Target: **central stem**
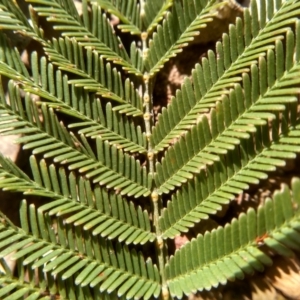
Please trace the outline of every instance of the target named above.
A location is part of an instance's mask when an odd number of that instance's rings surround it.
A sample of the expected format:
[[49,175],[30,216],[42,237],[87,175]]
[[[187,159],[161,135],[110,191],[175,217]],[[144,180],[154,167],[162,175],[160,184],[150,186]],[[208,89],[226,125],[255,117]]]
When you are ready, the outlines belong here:
[[[162,290],[161,299],[169,299],[168,289],[167,289],[165,269],[166,255],[167,248],[165,243],[161,236],[162,233],[159,224],[159,219],[163,205],[161,196],[157,192],[155,185],[151,194],[153,218],[153,226],[155,230],[156,236],[156,241],[155,245],[156,249],[156,253],[158,261],[158,267],[160,272],[162,283]],[[150,141],[150,139],[152,132],[152,125],[154,121],[153,116],[153,100],[152,95],[153,85],[153,79],[145,72],[143,77],[144,85],[143,101],[144,109],[144,118],[145,128],[148,145],[147,151],[147,155],[149,170],[149,175],[154,179],[155,169],[155,165],[156,157]],[[147,56],[148,49],[147,46],[147,40],[148,36],[146,32],[141,33],[142,43],[142,50],[144,60]]]

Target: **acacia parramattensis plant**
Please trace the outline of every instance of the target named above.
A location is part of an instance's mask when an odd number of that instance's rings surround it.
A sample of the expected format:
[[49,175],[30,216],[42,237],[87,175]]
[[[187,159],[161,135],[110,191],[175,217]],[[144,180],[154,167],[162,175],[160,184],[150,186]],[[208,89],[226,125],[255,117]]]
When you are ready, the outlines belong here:
[[[230,3],[211,0],[82,0],[82,13],[77,11],[72,0],[27,0],[28,11],[21,10],[15,0],[0,0],[0,135],[17,135],[16,140],[28,154],[29,172],[23,171],[4,155],[0,155],[0,188],[12,194],[10,202],[20,198],[20,227],[16,226],[2,213],[0,227],[0,299],[180,299],[188,295],[217,287],[235,279],[241,279],[271,265],[274,252],[287,257],[300,249],[300,180],[295,178],[256,209],[252,208],[225,224],[197,235],[176,251],[170,246],[175,239],[213,216],[238,195],[269,177],[275,169],[284,166],[287,160],[294,159],[300,150],[300,130],[297,98],[300,90],[300,0],[259,0],[259,8],[254,0],[222,37],[193,70],[158,116],[154,118],[153,93],[157,76],[167,62],[184,50],[218,14],[219,10]],[[30,51],[28,64],[21,59],[21,52],[12,42],[15,35],[36,43],[41,51]],[[41,197],[44,202],[41,206],[27,205],[26,199],[33,196]],[[118,35],[110,24],[113,16],[119,18]],[[13,271],[7,259],[8,254],[17,264]],[[132,42],[126,45],[124,39],[132,36]]]

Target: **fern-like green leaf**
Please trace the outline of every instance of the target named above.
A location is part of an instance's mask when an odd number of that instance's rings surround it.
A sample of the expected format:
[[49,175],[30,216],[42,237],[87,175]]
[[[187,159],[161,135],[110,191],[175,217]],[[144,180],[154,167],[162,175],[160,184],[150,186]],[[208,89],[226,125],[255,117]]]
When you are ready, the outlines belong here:
[[[133,67],[122,43],[120,39],[116,37],[116,36],[106,17],[101,12],[101,11],[97,5],[92,6],[93,23],[92,24],[86,19],[81,20],[76,9],[72,9],[72,14],[69,13],[70,7],[74,7],[74,2],[67,0],[68,4],[64,4],[60,1],[54,0],[47,1],[41,0],[27,0],[28,3],[32,3],[33,8],[39,16],[47,17],[47,22],[54,23],[53,29],[63,31],[62,36],[66,37],[73,38],[85,48],[93,48],[101,55],[111,61],[122,66],[123,69],[131,73],[141,76],[141,72]],[[86,11],[84,15],[88,14]]]
[[[16,300],[20,299],[33,300],[37,299],[42,300],[50,300],[52,297],[45,295],[45,279],[42,272],[39,269],[38,275],[33,273],[35,272],[31,268],[24,267],[19,264],[18,269],[21,269],[23,274],[28,274],[31,282],[27,282],[24,275],[21,281],[20,278],[13,277],[10,273],[10,275],[4,273],[0,273],[0,284],[1,288],[0,295],[1,299],[10,300],[8,299]],[[38,286],[34,283],[39,282]]]
[[133,35],[141,35],[141,25],[140,10],[140,6],[137,2],[137,0],[130,0],[125,2],[120,0],[97,0],[92,2],[98,3],[100,7],[104,9],[108,12],[118,17],[123,24],[118,25],[119,29],[124,32],[129,32]]
[[[83,47],[77,42],[67,38],[57,40],[53,39],[52,43],[46,41],[41,37],[42,33],[37,29],[34,31],[27,21],[22,18],[22,14],[14,7],[14,14],[8,12],[6,6],[1,4],[0,19],[4,21],[2,26],[6,29],[12,29],[19,30],[23,28],[27,35],[36,40],[43,45],[44,49],[50,60],[62,70],[72,73],[81,77],[81,80],[68,81],[68,83],[72,83],[77,86],[82,86],[89,91],[95,92],[105,98],[113,100],[121,104],[115,109],[128,115],[142,115],[142,105],[140,96],[135,90],[133,84],[128,80],[123,84],[119,73],[114,69],[112,69],[109,63],[105,65],[98,52],[89,47],[87,51],[88,60],[86,64],[82,59]],[[1,58],[2,63],[14,61],[15,66],[18,66],[16,70],[12,70],[10,65],[6,71],[4,64],[2,74],[11,78],[18,78],[24,81],[30,77],[19,56],[14,53],[15,51],[6,45],[6,41],[1,36],[1,44],[3,44],[3,50],[6,49]],[[38,72],[38,65],[35,58],[32,62],[32,68],[36,75]],[[18,17],[20,23],[15,24],[13,29],[10,21]],[[41,72],[44,70],[45,66],[40,66]],[[5,3],[8,7],[13,5],[10,3]],[[35,82],[39,78],[35,78]],[[47,74],[41,73],[45,76]]]
[[[37,107],[27,93],[26,98],[26,105],[25,112],[20,99],[20,92],[18,88],[11,85],[10,94],[10,103],[15,103],[13,107],[9,105],[2,94],[1,101],[1,132],[7,134],[16,134],[16,132],[26,134],[24,137],[20,137],[16,142],[24,144],[23,149],[31,149],[33,154],[41,154],[46,158],[50,158],[54,157],[54,161],[61,164],[68,165],[69,170],[77,170],[95,183],[116,189],[121,189],[121,194],[133,196],[150,195],[151,177],[148,176],[145,168],[141,168],[139,161],[110,145],[99,138],[96,139],[96,146],[97,156],[94,152],[84,136],[81,134],[81,141],[77,139],[75,135],[69,133],[64,126],[60,124],[52,109],[45,106],[42,107],[42,112],[43,120],[47,120],[43,124],[39,118]],[[118,160],[124,164],[117,164]]]
[[[43,271],[53,276],[60,275],[62,280],[65,280],[76,274],[75,283],[83,288],[88,285],[92,287],[99,286],[100,292],[106,291],[109,293],[118,288],[118,296],[126,295],[127,299],[139,296],[148,299],[153,295],[158,296],[160,292],[159,274],[155,265],[153,265],[151,260],[144,261],[142,253],[138,253],[134,250],[129,250],[127,246],[123,247],[119,244],[114,247],[112,243],[101,238],[93,236],[88,231],[82,232],[80,227],[73,227],[68,224],[64,224],[60,217],[55,220],[48,215],[43,215],[39,210],[36,214],[34,206],[27,207],[26,203],[23,203],[21,210],[22,230],[9,227],[11,226],[0,224],[0,231],[3,237],[0,243],[0,258],[13,252],[13,258],[17,260],[22,259],[24,265],[31,264],[31,268],[35,269],[43,266]],[[52,228],[53,222],[57,224],[57,228],[58,232],[56,236]],[[140,284],[141,280],[143,283],[142,287]],[[95,247],[100,244],[100,248]]]
[[[253,134],[251,139],[242,140],[240,145],[226,155],[220,157],[220,161],[204,170],[192,181],[180,191],[174,195],[162,215],[160,222],[164,238],[172,238],[182,232],[187,232],[189,228],[203,219],[207,219],[209,214],[214,214],[237,195],[244,190],[248,189],[250,184],[257,184],[268,177],[268,173],[276,170],[276,167],[280,167],[285,166],[285,159],[294,159],[300,151],[299,142],[300,132],[296,120],[289,120],[290,110],[286,111],[283,117],[284,124],[292,124],[288,129],[284,127],[280,128],[278,119],[273,121],[272,139],[270,139],[269,132],[269,127],[264,126],[259,129]],[[255,145],[253,141],[258,141]]]
[[104,64],[102,57],[100,57],[98,52],[88,48],[86,53],[88,58],[86,62],[82,59],[83,50],[81,44],[67,38],[57,40],[53,39],[51,49],[50,47],[44,48],[49,59],[62,70],[81,76],[80,79],[69,80],[68,83],[78,87],[84,87],[85,90],[96,93],[107,99],[113,100],[121,104],[115,108],[128,115],[142,115],[142,102],[140,96],[134,88],[133,84],[128,78],[123,84],[120,72],[118,72],[116,68],[112,68],[110,63]]
[[[250,138],[250,133],[256,131],[256,126],[265,125],[269,119],[274,118],[274,112],[284,110],[286,105],[290,103],[297,102],[297,98],[292,96],[297,94],[300,90],[296,85],[299,85],[300,70],[298,61],[293,66],[294,48],[294,34],[289,30],[287,37],[286,55],[283,54],[283,46],[280,40],[276,44],[276,60],[273,50],[268,50],[268,61],[261,57],[258,65],[252,65],[251,70],[251,81],[247,73],[243,75],[243,82],[244,92],[239,84],[236,84],[234,90],[230,91],[229,100],[226,95],[221,103],[217,104],[216,110],[213,109],[210,115],[210,125],[206,117],[189,131],[184,138],[175,143],[175,145],[167,150],[165,156],[161,164],[157,163],[157,172],[156,181],[159,188],[159,192],[167,192],[177,186],[186,181],[193,178],[193,173],[197,173],[208,164],[212,164],[220,159],[220,155],[225,154],[233,149],[236,144],[239,144],[241,139]],[[162,170],[169,170],[162,174]],[[260,94],[257,93],[259,88]],[[167,115],[163,113],[163,117]],[[259,66],[260,74],[258,71]]]
[[[96,99],[96,103],[99,114],[99,116],[103,116],[100,124],[90,120],[86,119],[81,122],[72,123],[67,127],[72,128],[79,128],[78,133],[83,134],[87,137],[95,138],[100,136],[103,140],[107,140],[111,144],[116,145],[118,149],[123,149],[124,151],[145,153],[146,149],[146,140],[145,136],[141,131],[140,126],[136,126],[132,120],[130,120],[126,117],[121,116],[114,111],[109,102],[106,106],[105,115],[100,104]],[[59,111],[62,111],[69,115],[74,115],[70,110],[66,109],[59,109]],[[78,93],[82,97],[81,99],[85,100],[88,98],[86,94],[81,95]],[[97,112],[97,110],[93,110],[93,112]]]
[[166,19],[163,23],[163,25],[157,27],[157,33],[153,33],[153,40],[150,45],[145,64],[149,76],[152,77],[159,71],[170,58],[181,52],[183,48],[187,46],[189,42],[193,40],[195,36],[199,34],[199,29],[205,27],[208,22],[212,21],[213,14],[212,11],[223,3],[218,3],[214,0],[208,1],[193,1],[185,0],[181,2],[180,0],[174,0],[173,8],[171,13],[167,14]]
[[[0,0],[0,136],[14,136],[15,142],[22,145],[22,168],[0,152],[0,192],[20,203],[20,226],[15,225],[0,211],[0,299],[54,299],[87,300],[180,299],[203,290],[208,290],[236,279],[242,279],[270,265],[275,254],[290,256],[300,249],[300,179],[293,179],[291,191],[285,186],[270,199],[261,199],[261,206],[253,208],[231,220],[231,209],[220,222],[225,225],[206,232],[203,220],[213,217],[239,195],[272,177],[275,170],[280,175],[289,160],[295,160],[300,152],[299,86],[300,82],[300,0],[251,0],[250,5],[228,30],[222,25],[232,22],[232,0],[92,0],[26,0],[28,10],[12,0]],[[218,43],[204,55],[165,108],[161,92],[164,83],[158,73],[171,58],[178,56],[209,23],[225,33]],[[180,248],[178,235],[193,237]]]
[[47,212],[51,215],[56,215],[58,216],[67,215],[66,223],[83,226],[83,230],[91,230],[93,235],[99,235],[112,239],[117,238],[121,242],[140,244],[144,244],[149,241],[153,241],[155,237],[151,230],[150,220],[146,211],[142,211],[140,207],[136,209],[132,203],[129,204],[120,196],[107,192],[99,187],[92,188],[90,182],[81,178],[78,181],[74,173],[66,174],[65,168],[61,167],[57,172],[53,164],[48,166],[44,160],[40,160],[39,165],[33,155],[30,160],[32,173],[35,181],[30,180],[27,176],[10,161],[0,156],[0,163],[2,167],[0,169],[0,188],[6,191],[22,192],[25,195],[33,195],[47,197],[54,199],[49,203],[44,205],[39,208],[39,212]]
[[173,4],[173,0],[165,0],[163,1],[159,0],[155,0],[153,1],[146,1],[144,8],[144,15],[143,22],[146,29],[147,34],[149,34],[154,30],[155,30],[157,26],[161,21],[164,17],[170,8]]
[[[122,113],[130,111],[122,105],[113,108],[108,103],[106,107],[106,115],[105,117],[99,99],[79,88],[74,88],[69,89],[68,82],[70,82],[66,76],[62,77],[61,72],[57,72],[55,77],[53,74],[53,66],[47,63],[45,59],[41,58],[40,66],[41,72],[41,83],[37,74],[32,80],[29,75],[23,63],[17,60],[18,56],[17,52],[6,51],[6,56],[0,54],[0,63],[1,69],[0,73],[10,78],[17,80],[25,91],[44,98],[43,102],[61,112],[63,112],[82,121],[76,123],[76,127],[81,127],[90,126],[88,130],[81,130],[87,136],[101,136],[112,144],[116,145],[126,151],[135,152],[146,152],[145,148],[146,142],[141,130],[140,126],[136,127],[134,123],[125,118],[114,113],[113,109]],[[31,57],[33,71],[37,69],[38,65],[36,53],[34,52]],[[8,65],[8,61],[15,61],[15,64],[21,67],[21,71],[17,72]],[[56,89],[54,85],[54,81],[59,84]],[[124,137],[119,133],[124,132]]]
[[[202,65],[197,65],[192,74],[192,79],[186,79],[181,89],[172,100],[170,105],[163,110],[162,114],[158,119],[158,123],[154,129],[151,140],[154,148],[157,152],[161,151],[173,141],[177,139],[197,122],[199,114],[206,112],[210,108],[215,106],[217,102],[222,100],[222,95],[229,93],[229,89],[233,87],[236,83],[242,81],[242,73],[249,72],[252,64],[257,62],[258,58],[266,55],[267,51],[274,48],[277,40],[283,39],[289,24],[293,24],[300,13],[300,2],[286,1],[279,3],[278,8],[274,8],[271,1],[267,1],[269,9],[260,11],[260,22],[258,19],[257,12],[257,8],[253,3],[252,17],[246,8],[244,15],[244,26],[239,18],[235,26],[231,24],[229,36],[224,33],[222,43],[218,42],[216,48],[217,56],[211,51],[208,52],[208,58],[203,58]],[[282,65],[282,61],[278,60],[278,62]]]
[[[289,256],[293,254],[290,248],[300,250],[300,245],[299,240],[300,236],[299,229],[300,219],[299,210],[294,210],[293,204],[299,205],[300,201],[299,194],[294,193],[300,188],[300,182],[299,179],[293,181],[293,198],[291,198],[289,189],[285,186],[280,192],[276,192],[273,200],[267,199],[264,205],[256,212],[252,209],[248,210],[247,214],[242,213],[238,219],[234,219],[230,224],[199,236],[195,239],[193,239],[176,252],[167,265],[167,271],[168,283],[172,296],[182,298],[183,294],[189,295],[191,293],[205,289],[209,290],[213,286],[217,287],[220,283],[225,284],[228,280],[232,280],[236,278],[243,279],[245,274],[250,274],[256,271],[262,271],[265,266],[269,266],[272,262],[271,258],[266,253],[259,249],[262,243],[272,250],[282,255]],[[262,237],[262,241],[257,241],[257,237]]]

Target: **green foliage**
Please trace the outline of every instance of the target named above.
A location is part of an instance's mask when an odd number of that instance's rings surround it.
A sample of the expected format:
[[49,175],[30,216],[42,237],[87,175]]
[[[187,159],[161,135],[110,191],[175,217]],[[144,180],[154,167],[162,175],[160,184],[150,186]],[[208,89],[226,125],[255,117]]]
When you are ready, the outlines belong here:
[[[243,192],[269,178],[276,169],[285,167],[287,160],[295,160],[300,150],[300,131],[298,105],[300,74],[300,0],[260,1],[259,11],[255,0],[243,13],[194,69],[155,121],[153,92],[157,75],[167,62],[188,47],[197,35],[231,5],[232,1],[200,0],[82,0],[82,13],[78,13],[72,0],[28,0],[28,16],[18,6],[16,1],[0,0],[0,135],[18,135],[15,141],[28,153],[29,172],[22,170],[12,161],[0,154],[0,188],[7,193],[12,193],[12,201],[20,200],[20,227],[16,226],[2,212],[0,216],[0,299],[129,299],[178,298],[215,287],[260,271],[272,264],[273,252],[288,257],[300,250],[300,180],[294,177],[290,187],[284,185],[256,209],[251,208],[226,224],[197,235],[174,253],[168,247],[177,237],[197,228]],[[20,54],[22,49],[13,46],[14,37],[23,36],[36,47],[26,64]],[[110,23],[118,21],[119,37]],[[15,271],[8,262],[8,254],[16,263]],[[26,204],[35,197],[37,204]]]
[[[264,267],[272,264],[272,261],[268,255],[260,250],[255,239],[262,236],[267,232],[269,234],[262,240],[269,248],[283,255],[288,256],[294,255],[290,249],[299,249],[299,218],[293,213],[293,205],[289,189],[285,186],[281,192],[276,192],[273,199],[267,199],[264,206],[259,208],[256,213],[252,208],[248,210],[247,214],[242,213],[237,220],[235,219],[224,227],[220,227],[197,237],[180,249],[170,260],[166,268],[171,294],[181,298],[183,293],[188,294],[192,291],[196,292],[197,290],[208,289],[221,283],[226,283],[227,279],[244,278],[244,274],[251,274],[255,271],[262,271]],[[299,179],[292,181],[294,194],[299,187]],[[296,203],[299,203],[299,194],[295,198]]]

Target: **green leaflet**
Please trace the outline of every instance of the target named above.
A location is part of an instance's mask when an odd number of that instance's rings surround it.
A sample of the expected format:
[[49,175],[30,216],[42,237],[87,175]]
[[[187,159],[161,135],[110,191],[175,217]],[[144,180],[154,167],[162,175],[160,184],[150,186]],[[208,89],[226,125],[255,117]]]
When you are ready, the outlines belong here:
[[[15,142],[22,145],[24,170],[0,153],[0,190],[6,196],[11,192],[11,200],[20,201],[20,227],[15,226],[0,211],[0,299],[52,299],[57,298],[74,300],[127,299],[181,299],[199,291],[208,290],[263,270],[272,263],[269,252],[290,257],[299,249],[299,201],[300,179],[293,179],[290,190],[284,186],[262,205],[230,220],[226,218],[219,221],[225,225],[206,232],[202,221],[215,215],[239,195],[270,177],[274,171],[285,172],[284,166],[300,152],[299,98],[300,68],[300,0],[251,1],[250,7],[222,36],[215,46],[202,55],[201,60],[172,97],[163,100],[160,92],[166,88],[163,79],[173,58],[183,51],[206,26],[214,26],[211,20],[225,17],[234,3],[230,0],[91,0],[27,0],[28,10],[18,6],[18,1],[0,0],[0,135],[14,135]],[[178,235],[195,236],[185,246],[172,252],[178,245]],[[9,254],[17,262],[15,271],[5,260]],[[166,100],[170,100],[168,107],[162,107]]]
[[86,54],[88,58],[86,62],[82,60],[82,44],[68,38],[63,38],[65,39],[52,40],[52,47],[45,47],[45,51],[49,59],[62,70],[78,75],[83,78],[79,79],[68,80],[68,84],[72,84],[76,87],[84,87],[84,89],[90,92],[95,92],[96,94],[108,99],[118,102],[120,107],[115,108],[128,115],[140,115],[142,106],[140,97],[134,87],[133,83],[128,79],[123,84],[120,72],[118,72],[116,68],[112,68],[110,63],[105,64],[99,52],[93,50],[93,47],[89,47]]
[[99,4],[100,7],[106,10],[117,17],[121,20],[123,24],[118,25],[119,29],[124,32],[129,32],[133,35],[141,35],[141,26],[140,9],[140,5],[134,0],[130,0],[126,2],[119,0],[96,0],[95,2]]
[[226,204],[244,190],[248,189],[250,185],[257,184],[262,180],[268,178],[268,173],[273,171],[278,167],[285,166],[285,159],[292,159],[296,157],[296,153],[300,151],[299,140],[296,143],[292,136],[300,138],[299,125],[295,128],[292,126],[281,135],[279,135],[280,128],[277,121],[273,125],[273,139],[271,142],[268,134],[269,128],[264,127],[252,136],[256,141],[262,141],[255,145],[252,139],[242,141],[240,145],[223,157],[212,166],[209,166],[206,171],[203,170],[198,176],[180,191],[174,195],[164,211],[160,220],[161,227],[163,232],[162,236],[166,238],[173,238],[181,232],[187,232],[189,228],[203,219],[207,219],[210,214],[216,214],[218,210],[221,210],[222,205]]
[[15,192],[21,192],[25,195],[34,195],[48,197],[53,199],[50,203],[43,205],[39,208],[39,212],[47,212],[51,215],[63,216],[67,216],[66,223],[78,226],[82,226],[84,230],[89,230],[94,235],[99,235],[111,239],[115,238],[128,244],[132,243],[137,244],[144,244],[149,241],[153,241],[155,237],[151,230],[149,217],[146,211],[142,211],[141,207],[135,208],[132,202],[128,204],[122,197],[107,192],[99,187],[92,188],[90,182],[81,178],[79,181],[72,172],[68,175],[62,166],[57,172],[53,164],[48,166],[43,159],[38,165],[36,158],[33,155],[30,160],[34,181],[30,180],[26,175],[9,160],[0,157],[2,167],[0,170],[0,188]]
[[[205,27],[208,22],[212,21],[213,14],[212,11],[223,3],[218,3],[214,0],[208,1],[194,1],[184,0],[182,4],[180,0],[175,0],[172,8],[173,8],[171,13],[167,14],[166,18],[162,26],[157,26],[157,33],[153,33],[153,39],[150,43],[149,50],[145,62],[145,66],[149,77],[153,77],[164,65],[169,59],[175,56],[182,51],[182,48],[186,47],[189,42],[193,40],[195,36],[199,34],[199,29]],[[185,14],[182,12],[184,11],[188,12]]]
[[[230,25],[229,35],[225,34],[223,36],[222,42],[217,42],[215,55],[212,50],[208,52],[208,57],[202,60],[202,65],[196,65],[195,69],[192,73],[192,79],[186,79],[180,91],[177,91],[176,96],[168,107],[164,109],[153,132],[151,139],[152,144],[156,152],[161,151],[171,143],[174,139],[178,139],[181,135],[192,127],[197,121],[199,114],[204,113],[210,108],[215,107],[217,101],[222,101],[222,95],[228,94],[230,89],[237,83],[241,82],[243,73],[249,72],[252,64],[256,64],[259,58],[265,55],[267,51],[274,48],[276,41],[283,38],[288,29],[288,24],[294,24],[296,20],[296,16],[300,14],[300,3],[292,1],[285,1],[278,7],[278,11],[273,6],[271,1],[267,1],[268,5],[266,10],[260,10],[260,21],[258,21],[257,8],[253,1],[252,16],[246,8],[244,15],[244,24],[238,18],[235,26]],[[284,61],[278,60],[281,66]],[[268,17],[269,22],[263,21]]]
[[[141,289],[136,289],[132,292],[132,288],[140,279],[150,289],[154,289],[153,293],[158,296],[160,289],[158,271],[150,260],[143,261],[142,255],[134,250],[130,251],[126,246],[124,247],[119,246],[115,249],[110,242],[98,237],[94,237],[88,232],[82,232],[80,227],[73,227],[68,224],[64,224],[61,218],[56,219],[58,232],[56,237],[52,227],[54,221],[48,214],[43,215],[41,210],[36,214],[34,206],[29,206],[29,212],[25,201],[21,208],[22,222],[22,226],[25,230],[13,228],[8,225],[0,225],[0,235],[2,238],[0,244],[1,251],[0,256],[3,257],[8,254],[14,252],[15,259],[23,258],[23,266],[30,265],[32,269],[38,268],[43,266],[43,271],[54,275],[58,274],[63,281],[77,273],[75,281],[79,286],[84,287],[89,284],[92,288],[97,284],[100,284],[100,292],[107,291],[114,282],[110,278],[118,273],[118,277],[127,274],[133,279],[130,286],[124,276],[114,288],[118,288],[118,295],[121,296],[127,293],[131,292],[134,297]],[[33,236],[26,232],[30,226]],[[94,248],[100,243],[100,248]],[[85,272],[88,268],[89,273]],[[84,242],[81,240],[84,236]],[[143,296],[147,291],[145,290]]]
[[20,297],[26,297],[26,299],[39,299],[48,300],[52,299],[48,296],[41,297],[43,293],[44,286],[42,285],[45,283],[44,279],[39,271],[39,277],[34,275],[32,270],[25,268],[24,269],[23,273],[28,272],[31,279],[36,279],[40,282],[39,287],[33,287],[32,282],[28,283],[25,280],[22,282],[15,278],[10,278],[3,274],[0,275],[0,279],[1,285],[6,286],[0,290],[0,296],[4,299],[20,299]]
[[[77,87],[84,87],[85,90],[95,92],[105,98],[113,100],[120,104],[114,109],[128,115],[141,115],[141,100],[132,83],[127,79],[123,85],[121,75],[108,63],[105,65],[98,52],[94,51],[89,47],[87,55],[88,59],[87,64],[83,61],[83,47],[77,42],[67,38],[58,40],[53,39],[52,43],[44,41],[39,35],[41,33],[35,33],[31,27],[25,23],[28,27],[22,26],[28,35],[32,37],[42,44],[50,60],[62,70],[81,76],[81,80],[69,80],[65,79],[67,83]],[[54,76],[51,64],[48,67],[45,58],[42,58],[39,66],[36,54],[32,54],[32,58],[31,65],[34,76],[34,83],[20,58],[17,51],[8,47],[5,39],[1,35],[1,42],[3,45],[3,52],[1,56],[2,66],[1,74],[20,81],[27,90],[34,94],[45,97],[48,100],[58,102],[54,96],[56,90],[53,86],[54,82],[59,83],[60,81],[58,72],[55,79],[50,78]],[[8,23],[3,27],[7,29],[19,29],[20,24],[16,24],[15,28],[11,28],[11,15],[7,13],[5,6],[2,6],[3,11],[1,12],[3,20]],[[42,76],[42,88],[47,90],[49,80],[50,95],[47,91],[42,91],[35,86],[39,84],[39,77],[38,79],[39,69]],[[7,62],[11,63],[15,66],[16,70],[11,69],[12,65],[8,66]],[[61,88],[58,90],[62,93],[65,90]],[[61,98],[61,94],[56,95]]]
[[169,8],[173,5],[174,0],[167,0],[163,1],[157,0],[153,0],[155,1],[148,1],[145,3],[144,10],[144,19],[143,19],[145,27],[147,28],[146,30],[148,34],[155,30],[160,22],[164,17],[167,13]]
[[[92,10],[93,16],[93,25],[85,19],[80,19],[72,1],[69,1],[69,5],[64,5],[59,2],[61,1],[52,0],[48,1],[40,0],[41,1],[32,0],[32,4],[34,9],[38,15],[46,17],[48,22],[52,22],[56,25],[52,28],[56,30],[64,31],[62,36],[73,38],[78,42],[85,47],[91,47],[108,59],[120,65],[129,72],[137,75],[141,75],[140,71],[134,68],[130,63],[130,60],[124,48],[118,45],[123,43],[115,36],[113,31],[105,16],[101,15],[101,11],[98,6],[93,6]],[[73,7],[71,15],[69,12],[70,7]],[[84,12],[85,17],[88,12]],[[87,10],[86,4],[84,8]],[[26,2],[31,2],[30,0]]]
[[[118,106],[113,108],[108,103],[106,107],[106,115],[105,117],[99,99],[87,92],[85,88],[80,88],[73,86],[69,90],[68,83],[69,81],[67,76],[62,77],[61,72],[57,72],[55,77],[53,70],[53,65],[47,64],[45,59],[41,59],[40,68],[42,70],[41,85],[39,82],[38,72],[35,75],[34,81],[28,76],[19,73],[15,71],[5,63],[6,59],[9,61],[8,55],[5,60],[2,56],[1,69],[1,73],[11,78],[20,81],[25,91],[44,98],[44,102],[49,106],[83,121],[76,123],[76,127],[84,127],[90,125],[89,130],[83,130],[85,136],[93,136],[101,134],[108,140],[126,151],[135,152],[145,152],[145,139],[142,134],[140,127],[136,127],[133,122],[129,122],[127,118],[118,116],[113,110],[129,114],[137,112],[129,108],[125,108]],[[37,72],[38,65],[36,53],[33,53],[31,58],[33,67]],[[61,83],[57,88],[57,94],[55,90],[54,82]],[[124,132],[124,138],[119,132]],[[20,63],[21,66],[26,70],[24,66]]]
[[[283,53],[283,45],[279,40],[276,44],[276,52],[268,50],[268,60],[260,58],[258,66],[254,65],[251,66],[251,79],[247,74],[243,74],[243,78],[242,85],[244,89],[238,84],[229,92],[229,99],[223,95],[223,100],[216,105],[216,109],[212,109],[210,116],[210,125],[207,117],[204,116],[201,121],[197,124],[180,140],[167,150],[161,164],[157,162],[157,169],[156,182],[159,193],[166,193],[190,179],[207,165],[211,165],[220,160],[220,156],[230,151],[244,139],[250,138],[250,132],[256,132],[256,127],[265,125],[269,119],[275,118],[274,112],[283,111],[289,104],[297,102],[297,98],[293,97],[300,91],[298,87],[293,86],[299,82],[300,72],[298,61],[293,64],[294,50],[294,34],[289,30],[287,34],[286,57]],[[166,119],[167,114],[164,114],[165,110],[162,115]]]
[[[232,280],[236,278],[243,279],[245,274],[250,274],[254,271],[259,271],[263,270],[265,266],[272,264],[271,258],[264,252],[259,249],[262,243],[272,250],[285,256],[291,256],[292,252],[289,248],[296,249],[300,248],[299,240],[300,234],[299,229],[300,219],[299,210],[293,208],[293,204],[298,204],[300,201],[299,194],[296,194],[300,187],[300,183],[299,179],[295,179],[292,183],[293,187],[292,193],[293,199],[287,186],[283,187],[281,191],[274,194],[273,200],[267,199],[264,205],[256,212],[250,208],[246,214],[242,213],[237,220],[235,219],[224,227],[220,227],[197,237],[189,242],[178,251],[175,254],[167,265],[167,271],[168,283],[172,296],[182,298],[183,294],[187,295],[192,292],[201,291],[205,289],[209,290],[213,286],[218,286],[219,283],[225,284],[228,280]],[[257,237],[261,237],[261,240],[257,241]]]
[[[23,149],[32,149],[32,153],[37,155],[41,154],[46,158],[53,158],[54,162],[64,165],[68,165],[69,170],[77,170],[95,183],[116,189],[122,189],[121,194],[133,196],[148,195],[151,182],[146,172],[146,169],[140,167],[140,163],[133,158],[98,138],[96,140],[96,146],[97,156],[94,152],[84,136],[81,134],[81,141],[77,139],[75,135],[68,132],[65,127],[60,124],[57,117],[51,108],[49,109],[45,106],[42,107],[43,124],[38,117],[38,108],[27,93],[26,98],[26,108],[24,109],[20,99],[20,92],[18,88],[10,85],[10,101],[15,103],[13,107],[9,107],[3,95],[0,113],[3,118],[1,118],[1,133],[10,134],[22,133],[27,135],[19,138],[18,142],[24,144]],[[124,161],[124,165],[116,163],[118,160]]]

